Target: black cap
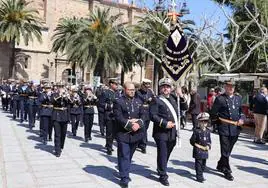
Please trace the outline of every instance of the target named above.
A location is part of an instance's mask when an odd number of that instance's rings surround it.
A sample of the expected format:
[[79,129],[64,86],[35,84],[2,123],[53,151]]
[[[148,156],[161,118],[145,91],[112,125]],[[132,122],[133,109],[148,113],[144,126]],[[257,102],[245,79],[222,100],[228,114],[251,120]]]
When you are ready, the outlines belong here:
[[109,80],[109,84],[113,83],[114,84],[119,84],[118,79],[116,78],[110,78]]

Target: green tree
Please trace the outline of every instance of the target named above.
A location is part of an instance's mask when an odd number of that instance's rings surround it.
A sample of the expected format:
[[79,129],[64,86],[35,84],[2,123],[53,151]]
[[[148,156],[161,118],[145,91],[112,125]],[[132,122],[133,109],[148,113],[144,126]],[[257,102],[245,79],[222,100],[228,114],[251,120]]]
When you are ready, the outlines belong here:
[[120,64],[125,72],[131,70],[135,61],[131,49],[127,45],[125,40],[124,40],[118,35],[116,22],[121,15],[121,13],[111,17],[110,13],[110,9],[101,10],[100,8],[95,11],[90,13],[88,18],[83,18],[79,19],[74,18],[70,19],[62,19],[59,23],[54,35],[53,50],[55,52],[60,52],[66,54],[67,58],[81,67],[88,67],[94,69],[95,75],[101,76],[104,80],[106,71],[109,70],[115,71]]
[[15,62],[15,44],[20,44],[22,38],[27,46],[29,41],[33,41],[35,37],[40,43],[42,40],[42,32],[41,34],[42,24],[41,20],[38,16],[38,11],[29,7],[29,4],[22,0],[1,0],[0,3],[0,42],[6,41],[12,43],[12,56],[10,64],[10,69],[9,76],[13,76],[13,70]]

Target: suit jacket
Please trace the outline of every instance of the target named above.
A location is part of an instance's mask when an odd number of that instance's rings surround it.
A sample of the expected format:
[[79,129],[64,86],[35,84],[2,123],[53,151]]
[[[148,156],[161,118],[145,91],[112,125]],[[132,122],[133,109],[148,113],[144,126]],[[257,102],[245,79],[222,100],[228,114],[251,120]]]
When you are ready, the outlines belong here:
[[253,111],[254,113],[266,115],[267,114],[268,106],[268,102],[264,95],[263,95],[260,93],[259,93],[254,97],[253,102]]
[[[116,120],[117,121],[115,129],[116,135],[117,140],[123,142],[128,143],[132,143],[137,142],[143,139],[144,133],[144,116],[142,107],[142,103],[139,99],[134,97],[135,98],[131,99],[125,96],[123,96],[116,101],[115,100],[114,108],[114,112]],[[132,119],[139,119],[138,124],[139,124],[141,128],[135,132],[132,131],[132,124],[129,120]]]
[[[150,116],[151,122],[152,120],[154,124],[153,131],[153,137],[156,139],[167,141],[171,141],[176,140],[177,133],[175,127],[168,129],[166,128],[167,126],[168,121],[176,122],[175,121],[170,110],[166,104],[158,97],[155,97],[150,106]],[[171,104],[176,112],[177,116],[178,114],[178,108],[176,99],[171,95],[168,99]],[[180,105],[181,107],[185,105],[186,101],[182,98],[180,98]]]
[[[244,117],[242,113],[242,107],[241,109],[242,103],[242,99],[239,95],[234,95],[232,98],[225,94],[223,94],[218,96],[215,100],[212,108],[211,113],[212,120],[216,120],[220,117],[226,119],[228,119],[234,121],[238,121],[239,119],[243,119]],[[241,130],[241,127],[222,122],[218,120],[217,122],[219,135],[228,136],[238,136]]]
[[196,94],[191,95],[190,105],[189,108],[189,112],[192,114],[199,114],[200,112],[201,101],[200,96],[198,93],[194,93]]

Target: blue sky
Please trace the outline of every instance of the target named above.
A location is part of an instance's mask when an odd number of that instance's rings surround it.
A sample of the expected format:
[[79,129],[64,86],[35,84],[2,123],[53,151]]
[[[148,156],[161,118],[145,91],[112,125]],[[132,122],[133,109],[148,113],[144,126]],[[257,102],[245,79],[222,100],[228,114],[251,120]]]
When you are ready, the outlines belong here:
[[[201,19],[204,15],[208,18],[214,21],[219,21],[217,28],[222,31],[225,27],[227,23],[227,19],[226,18],[223,14],[221,10],[218,5],[211,0],[186,0],[187,4],[189,9],[190,9],[190,14],[185,16],[184,19],[190,19],[195,21],[197,25],[200,25]],[[139,2],[143,2],[148,6],[153,8],[154,0],[136,0],[137,4]],[[181,3],[185,1],[185,0],[176,0],[177,3]],[[170,2],[170,0],[166,0],[169,2]],[[159,1],[157,0],[156,0],[157,2]]]

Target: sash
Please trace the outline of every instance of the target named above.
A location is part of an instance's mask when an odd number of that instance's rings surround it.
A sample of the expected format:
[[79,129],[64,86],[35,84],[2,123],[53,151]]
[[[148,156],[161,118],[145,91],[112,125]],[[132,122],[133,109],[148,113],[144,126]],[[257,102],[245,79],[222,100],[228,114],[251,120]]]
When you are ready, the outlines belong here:
[[176,129],[177,129],[179,125],[178,124],[178,118],[175,110],[171,103],[163,96],[158,97],[161,99],[159,100],[162,100],[168,107],[172,114],[173,118],[175,122]]
[[170,102],[163,96],[162,95],[158,98],[161,100],[167,105],[172,114],[173,118],[175,122],[175,127],[177,131],[177,137],[178,141],[177,144],[177,148],[181,147],[181,143],[180,132],[180,126],[178,122],[178,117],[174,108]]

